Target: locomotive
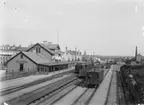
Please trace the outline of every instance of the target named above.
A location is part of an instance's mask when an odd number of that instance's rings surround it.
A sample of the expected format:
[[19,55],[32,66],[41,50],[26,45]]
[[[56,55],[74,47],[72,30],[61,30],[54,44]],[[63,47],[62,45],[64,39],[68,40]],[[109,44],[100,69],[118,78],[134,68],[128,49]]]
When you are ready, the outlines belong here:
[[93,87],[98,86],[103,79],[104,75],[104,64],[100,65],[102,64],[96,64],[92,62],[84,62],[82,63],[77,63],[75,66],[75,73],[77,73],[79,78],[82,78],[84,81],[86,86],[91,87]]

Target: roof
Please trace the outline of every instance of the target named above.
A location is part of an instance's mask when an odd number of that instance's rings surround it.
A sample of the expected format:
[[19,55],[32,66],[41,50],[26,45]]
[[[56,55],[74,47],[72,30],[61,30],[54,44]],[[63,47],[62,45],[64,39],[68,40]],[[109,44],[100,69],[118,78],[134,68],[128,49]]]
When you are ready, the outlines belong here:
[[39,43],[40,45],[53,54],[55,54],[55,52],[49,49],[45,44]]
[[51,61],[47,59],[41,54],[32,52],[23,52],[25,55],[38,64],[45,63],[49,63]]
[[68,64],[72,62],[50,62],[48,63],[42,63],[40,64],[50,66],[59,65]]
[[76,55],[78,53],[75,51],[68,50],[67,52],[72,55]]
[[19,53],[12,56],[6,63],[6,64],[10,61],[17,56],[22,53],[23,54],[29,59],[36,64],[47,63],[51,62],[42,55],[37,53],[31,52],[19,52]]
[[47,47],[45,47],[47,46],[41,43],[37,43],[35,44],[30,46],[26,51],[28,51],[34,47],[34,46],[39,45],[52,55],[56,54],[55,53],[55,52],[51,50]]
[[17,56],[22,53],[23,55],[24,53],[24,57],[25,56],[30,60],[36,64],[38,64],[48,66],[60,65],[72,63],[73,62],[52,62],[47,59],[41,54],[36,53],[32,52],[19,52],[19,53],[10,58],[6,63],[6,64],[10,61]]
[[56,49],[56,48],[60,49],[59,45],[57,44],[47,44],[47,47],[50,49]]
[[64,54],[66,52],[60,51],[59,50],[60,54]]

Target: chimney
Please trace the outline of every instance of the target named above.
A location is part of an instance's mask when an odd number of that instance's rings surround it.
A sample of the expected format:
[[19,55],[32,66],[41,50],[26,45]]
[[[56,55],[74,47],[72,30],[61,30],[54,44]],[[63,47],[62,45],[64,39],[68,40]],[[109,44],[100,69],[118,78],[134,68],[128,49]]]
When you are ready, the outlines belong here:
[[43,42],[46,46],[48,43],[47,41],[43,41]]
[[53,44],[51,43],[53,42],[48,42],[49,45]]

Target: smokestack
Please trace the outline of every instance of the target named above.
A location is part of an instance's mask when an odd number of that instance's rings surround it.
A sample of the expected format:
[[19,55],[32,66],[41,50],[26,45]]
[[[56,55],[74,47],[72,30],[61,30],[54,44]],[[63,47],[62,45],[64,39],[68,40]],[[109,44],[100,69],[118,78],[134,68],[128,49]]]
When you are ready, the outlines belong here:
[[48,44],[47,41],[43,41],[43,42],[46,46]]
[[53,44],[51,43],[53,42],[48,42],[49,45]]

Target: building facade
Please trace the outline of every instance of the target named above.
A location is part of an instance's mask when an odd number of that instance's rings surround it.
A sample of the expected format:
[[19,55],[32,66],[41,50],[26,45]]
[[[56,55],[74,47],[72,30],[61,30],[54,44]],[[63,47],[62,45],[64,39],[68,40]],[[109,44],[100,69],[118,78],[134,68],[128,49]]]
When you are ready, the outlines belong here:
[[66,46],[66,49],[62,56],[62,58],[66,61],[81,61],[82,60],[82,56],[80,51],[68,50]]

